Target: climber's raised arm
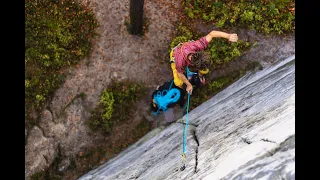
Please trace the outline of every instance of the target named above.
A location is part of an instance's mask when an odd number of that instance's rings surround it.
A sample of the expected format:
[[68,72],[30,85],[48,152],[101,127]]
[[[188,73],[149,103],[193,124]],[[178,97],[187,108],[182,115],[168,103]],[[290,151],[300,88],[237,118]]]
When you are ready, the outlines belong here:
[[231,34],[220,31],[212,30],[214,31],[211,31],[207,36],[206,34],[206,39],[209,43],[213,38],[223,38],[227,39],[232,42],[236,42],[238,39],[238,38],[237,34]]

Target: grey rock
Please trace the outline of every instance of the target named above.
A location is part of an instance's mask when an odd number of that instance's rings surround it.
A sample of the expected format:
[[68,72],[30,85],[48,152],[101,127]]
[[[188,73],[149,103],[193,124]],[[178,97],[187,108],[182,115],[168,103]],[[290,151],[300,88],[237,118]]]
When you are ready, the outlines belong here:
[[[104,164],[79,178],[80,180],[137,179],[145,180],[150,179],[208,179],[212,180],[225,179],[295,179],[295,81],[295,56],[276,61],[271,65],[267,66],[261,71],[255,71],[248,73],[236,82],[209,100],[190,112],[188,116],[189,122],[198,126],[188,126],[186,159],[183,163],[181,159],[182,149],[182,140],[184,125],[180,123],[174,123],[157,133],[149,134],[117,156]],[[181,172],[180,167],[185,163],[185,169]],[[186,120],[186,115],[177,121]]]
[[58,167],[58,171],[63,172],[67,170],[70,165],[71,162],[69,158],[67,158],[63,159],[59,164]]
[[25,152],[26,156],[25,161],[25,166],[28,167],[25,172],[25,176],[28,177],[29,175],[44,169],[48,167],[53,161],[57,154],[55,149],[57,147],[53,138],[47,137],[44,136],[42,131],[39,127],[35,126],[31,129],[27,143],[25,147]]

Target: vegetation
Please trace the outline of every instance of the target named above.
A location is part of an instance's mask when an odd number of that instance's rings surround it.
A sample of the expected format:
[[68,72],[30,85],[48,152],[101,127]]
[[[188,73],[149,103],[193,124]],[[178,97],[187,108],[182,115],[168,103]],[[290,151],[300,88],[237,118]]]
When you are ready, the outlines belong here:
[[145,89],[143,85],[127,81],[125,82],[119,82],[113,81],[110,86],[103,91],[100,97],[99,105],[96,109],[92,111],[92,115],[89,121],[90,128],[94,130],[101,129],[106,133],[110,132],[112,127],[115,122],[119,122],[125,120],[130,117],[130,113],[134,104],[138,100],[144,95]]
[[185,0],[184,5],[185,11],[188,16],[193,19],[201,19],[208,22],[214,22],[218,28],[223,28],[235,26],[238,27],[244,27],[257,30],[256,31],[268,34],[270,33],[283,34],[289,32],[293,32],[295,29],[295,0],[251,0],[253,1],[245,0],[226,0],[222,1],[216,0]]
[[30,176],[30,180],[39,180],[44,179],[45,175],[46,172],[44,171],[39,171],[35,173]]
[[220,39],[217,39],[208,45],[208,50],[206,50],[210,55],[211,56],[211,60],[213,67],[217,64],[220,64],[227,63],[232,60],[235,60],[236,58],[241,56],[251,45],[249,42],[244,42],[246,41],[239,40],[236,42],[230,44],[224,39],[218,38]]
[[35,120],[29,116],[30,112],[38,112],[44,104],[52,95],[55,91],[62,83],[65,77],[63,70],[64,68],[75,64],[89,54],[91,47],[91,41],[95,34],[94,30],[98,25],[93,13],[89,8],[81,6],[77,2],[69,0],[54,1],[50,0],[26,0],[25,3],[25,107],[27,124],[35,123]]
[[174,38],[173,39],[171,43],[170,42],[170,47],[169,54],[171,50],[171,49],[178,45],[180,43],[182,43],[192,40],[194,36],[192,32],[185,26],[181,23],[180,24],[177,29],[177,36]]

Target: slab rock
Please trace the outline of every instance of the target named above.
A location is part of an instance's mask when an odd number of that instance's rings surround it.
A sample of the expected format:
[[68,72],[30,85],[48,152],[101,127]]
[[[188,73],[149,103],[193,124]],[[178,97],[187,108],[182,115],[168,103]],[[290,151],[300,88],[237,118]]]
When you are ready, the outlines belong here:
[[[186,120],[185,116],[169,126],[161,130],[157,129],[149,133],[139,141],[109,161],[79,178],[81,180],[110,180],[137,179],[141,180],[184,179],[222,180],[237,179],[295,179],[295,55],[288,58],[279,60],[262,70],[258,70],[248,73],[236,82],[193,110],[188,115],[189,126],[187,130],[186,159],[182,162],[182,141],[184,125],[180,122]],[[179,169],[185,164],[185,170]]]

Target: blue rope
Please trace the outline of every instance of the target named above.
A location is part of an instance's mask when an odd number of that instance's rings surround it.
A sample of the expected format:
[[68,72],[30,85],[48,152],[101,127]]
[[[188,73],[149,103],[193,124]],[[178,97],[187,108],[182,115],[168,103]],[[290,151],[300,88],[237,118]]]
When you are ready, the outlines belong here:
[[[154,99],[158,107],[158,108],[157,112],[153,113],[154,116],[158,114],[161,109],[164,111],[166,111],[168,105],[177,102],[179,100],[180,96],[181,95],[179,90],[176,88],[171,88],[173,81],[172,79],[172,82],[168,91],[166,90],[161,91],[163,92],[158,91],[157,94],[154,95]],[[165,93],[167,94],[164,94]]]
[[[188,66],[186,66],[186,71],[187,77],[189,77],[193,75],[194,74],[198,74],[189,70]],[[188,104],[185,104],[185,105],[182,110],[182,117],[184,114],[184,112]]]
[[169,90],[171,90],[172,85],[174,81],[173,79],[170,85]]
[[189,77],[193,75],[194,74],[198,74],[189,70],[188,65],[186,68],[187,77]]
[[188,126],[188,112],[190,100],[190,94],[188,91],[188,97],[187,108],[186,119],[186,123],[184,127],[183,140],[183,153],[185,156],[186,152],[186,137]]
[[188,104],[186,103],[183,108],[182,111],[182,117],[184,114],[184,112]]

